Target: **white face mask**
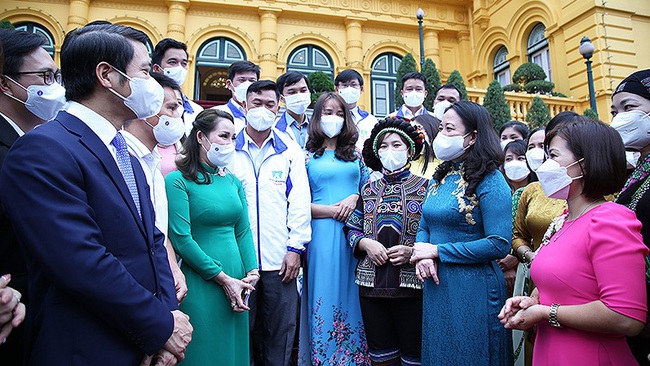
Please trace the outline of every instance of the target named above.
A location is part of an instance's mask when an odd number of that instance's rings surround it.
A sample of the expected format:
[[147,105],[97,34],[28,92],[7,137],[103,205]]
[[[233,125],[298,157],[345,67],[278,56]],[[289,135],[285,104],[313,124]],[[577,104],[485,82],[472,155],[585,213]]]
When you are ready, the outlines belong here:
[[291,95],[284,96],[285,104],[287,109],[296,114],[300,115],[304,114],[308,107],[311,103],[311,94],[308,92],[304,93],[299,93]]
[[532,170],[536,172],[540,166],[541,166],[544,161],[545,157],[545,153],[543,149],[541,148],[535,148],[528,150],[526,153],[526,157],[528,164],[531,168]]
[[433,116],[439,120],[442,121],[443,116],[445,112],[451,105],[450,101],[445,100],[437,103],[434,107]]
[[626,155],[627,169],[633,169],[635,168],[640,157],[640,152],[632,151],[626,151],[625,154]]
[[360,98],[360,94],[361,92],[360,88],[350,87],[345,87],[343,88],[339,88],[338,90],[338,94],[344,99],[347,104],[353,104],[357,103]]
[[[211,143],[210,149],[206,151],[207,158],[210,163],[218,167],[226,167],[231,161],[234,155],[235,151],[235,147],[233,144],[229,144],[223,145],[215,143]],[[205,149],[202,144],[203,149]]]
[[618,113],[612,120],[611,127],[618,131],[622,138],[626,149],[630,149],[638,151],[650,144],[650,114],[639,110],[630,111]]
[[378,153],[381,162],[383,167],[387,170],[391,172],[395,171],[403,167],[407,164],[408,160],[408,150],[401,150],[397,151],[390,148],[386,150]]
[[504,163],[504,169],[506,176],[510,181],[517,182],[523,181],[527,177],[529,177],[530,171],[525,161],[514,160]]
[[181,66],[178,66],[174,67],[166,68],[163,70],[164,74],[174,80],[179,86],[183,84],[186,79],[188,71],[188,70],[184,68]]
[[413,108],[420,107],[424,101],[425,97],[425,93],[416,91],[412,91],[410,92],[404,93],[403,98],[405,104],[409,107]]
[[5,77],[27,91],[28,98],[25,102],[11,95],[5,94],[9,97],[25,105],[26,109],[28,110],[37,117],[45,121],[49,121],[55,117],[58,111],[62,109],[66,102],[65,95],[65,88],[56,82],[50,85],[31,85],[26,88],[22,85],[7,76]]
[[506,150],[505,149],[508,143],[512,142],[513,141],[515,140],[506,139],[508,140],[501,140],[500,142],[502,150]]
[[543,190],[548,197],[558,199],[567,200],[569,196],[570,186],[573,180],[582,178],[582,175],[574,178],[569,176],[567,172],[568,168],[582,161],[583,159],[577,161],[570,164],[565,167],[560,166],[560,164],[554,160],[548,159],[540,166],[536,172]]
[[344,119],[336,115],[322,115],[320,120],[321,124],[321,128],[324,134],[328,136],[329,138],[333,138],[339,135],[342,129],[344,123]]
[[441,133],[439,133],[436,137],[433,142],[433,148],[435,156],[439,159],[445,161],[450,161],[462,156],[465,151],[470,146],[469,144],[467,148],[463,146],[465,137],[471,133],[468,133],[462,136],[453,136],[449,137]]
[[162,86],[151,77],[147,79],[142,78],[130,77],[118,69],[113,67],[116,71],[129,80],[129,85],[132,93],[127,97],[121,95],[111,88],[108,89],[114,94],[122,99],[127,107],[135,114],[137,119],[144,119],[156,115],[162,108],[164,97],[164,91]]
[[239,84],[239,85],[234,88],[235,89],[234,94],[236,100],[241,103],[242,102],[246,100],[247,91],[249,86],[253,84],[253,83],[249,81],[246,81]]
[[265,131],[272,127],[276,119],[276,115],[265,107],[256,107],[258,108],[248,109],[246,117],[247,123],[254,129],[260,132]]
[[144,121],[153,128],[153,133],[156,140],[161,146],[169,146],[179,141],[185,132],[185,126],[183,120],[180,118],[175,118],[164,115],[158,116],[159,120],[158,124],[155,127]]

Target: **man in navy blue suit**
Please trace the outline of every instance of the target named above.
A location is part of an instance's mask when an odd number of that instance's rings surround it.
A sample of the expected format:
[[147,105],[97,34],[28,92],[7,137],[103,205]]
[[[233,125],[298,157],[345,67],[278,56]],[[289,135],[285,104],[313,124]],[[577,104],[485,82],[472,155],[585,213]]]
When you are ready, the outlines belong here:
[[135,159],[124,153],[126,148],[123,137],[118,132],[126,120],[149,117],[160,110],[163,91],[155,81],[149,79],[150,62],[145,45],[146,36],[130,28],[132,36],[107,28],[83,28],[67,34],[61,50],[62,75],[68,103],[55,119],[24,135],[12,147],[0,174],[0,199],[16,233],[27,264],[31,302],[26,321],[26,364],[32,365],[139,365],[149,355],[158,355],[153,363],[173,364],[183,359],[185,349],[191,338],[192,328],[186,315],[177,310],[174,285],[161,233],[154,226],[153,207],[143,171]]

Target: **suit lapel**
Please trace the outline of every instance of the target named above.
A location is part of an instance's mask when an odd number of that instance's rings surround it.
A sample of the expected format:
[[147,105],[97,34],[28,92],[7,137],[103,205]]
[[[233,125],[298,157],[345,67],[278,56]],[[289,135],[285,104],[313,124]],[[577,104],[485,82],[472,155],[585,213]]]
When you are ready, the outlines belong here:
[[[146,236],[145,230],[130,192],[113,156],[101,140],[87,125],[77,118],[65,112],[60,112],[56,119],[60,121],[68,130],[80,136],[80,142],[100,161],[110,178],[117,188],[132,214],[143,234]],[[137,182],[138,186],[143,185],[142,181]]]

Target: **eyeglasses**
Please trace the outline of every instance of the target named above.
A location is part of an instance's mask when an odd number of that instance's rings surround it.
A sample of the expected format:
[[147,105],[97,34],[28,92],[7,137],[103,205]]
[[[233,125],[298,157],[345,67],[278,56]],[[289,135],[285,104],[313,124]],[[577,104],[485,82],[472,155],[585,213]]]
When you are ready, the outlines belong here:
[[61,70],[54,71],[48,70],[43,71],[35,71],[15,72],[8,75],[17,75],[36,74],[40,74],[43,78],[45,85],[50,85],[56,82],[61,84]]

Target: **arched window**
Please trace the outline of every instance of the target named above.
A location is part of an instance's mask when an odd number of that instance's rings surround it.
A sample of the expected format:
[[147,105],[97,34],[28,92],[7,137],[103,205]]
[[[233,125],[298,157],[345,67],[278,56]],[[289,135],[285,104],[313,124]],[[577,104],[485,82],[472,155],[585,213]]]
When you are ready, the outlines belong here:
[[240,45],[236,42],[230,39],[223,37],[209,39],[199,48],[197,57],[195,81],[195,99],[216,101],[217,102],[225,102],[231,97],[231,93],[225,86],[227,78],[227,69],[233,62],[246,59],[246,54]]
[[371,71],[371,83],[372,113],[379,118],[384,117],[391,113],[395,102],[395,97],[394,93],[396,81],[397,70],[401,62],[402,58],[394,53],[383,53],[373,60]]
[[510,65],[507,59],[508,51],[505,46],[501,46],[497,52],[494,58],[493,68],[495,80],[499,81],[500,85],[503,86],[510,84]]
[[538,23],[531,31],[527,43],[527,53],[529,61],[539,65],[543,68],[547,76],[546,81],[552,81],[551,70],[550,55],[548,41],[545,35],[546,28],[542,23]]
[[323,72],[333,79],[334,75],[334,70],[333,63],[328,53],[316,46],[311,45],[307,45],[298,48],[292,51],[288,58],[287,67],[287,71],[297,71],[307,75],[317,71]]
[[39,34],[45,37],[48,41],[42,47],[49,53],[52,58],[54,58],[55,49],[55,45],[53,37],[51,33],[47,29],[43,27],[38,24],[31,22],[26,22],[22,23],[18,23],[15,25],[15,29],[32,33]]

